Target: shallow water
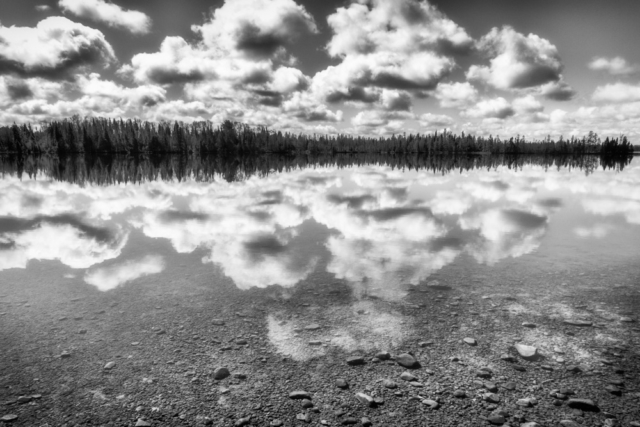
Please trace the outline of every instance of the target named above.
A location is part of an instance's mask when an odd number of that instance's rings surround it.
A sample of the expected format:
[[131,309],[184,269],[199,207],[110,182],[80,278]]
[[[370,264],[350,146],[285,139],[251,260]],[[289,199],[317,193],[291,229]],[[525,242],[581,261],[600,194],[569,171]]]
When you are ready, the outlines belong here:
[[530,163],[519,168],[500,166],[447,172],[401,169],[376,164],[346,167],[324,166],[298,168],[226,181],[220,173],[202,181],[195,173],[177,178],[142,179],[136,182],[95,183],[90,180],[78,183],[53,178],[42,170],[29,177],[8,172],[0,181],[0,283],[11,275],[27,281],[60,280],[83,284],[79,287],[116,293],[123,287],[134,289],[138,282],[162,281],[177,269],[188,268],[188,275],[203,275],[232,281],[238,289],[269,288],[291,289],[303,282],[345,281],[357,295],[371,295],[387,300],[401,300],[411,288],[450,273],[453,280],[473,283],[475,274],[500,279],[501,272],[516,270],[522,278],[543,272],[562,271],[589,273],[617,270],[640,260],[640,164],[633,163],[622,169],[550,168]]

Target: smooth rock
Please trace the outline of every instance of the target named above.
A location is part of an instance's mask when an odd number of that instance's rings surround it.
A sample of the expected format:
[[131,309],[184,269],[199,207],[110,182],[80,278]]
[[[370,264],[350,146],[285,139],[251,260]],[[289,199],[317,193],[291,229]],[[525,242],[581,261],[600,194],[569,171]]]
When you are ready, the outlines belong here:
[[306,399],[311,400],[312,398],[310,393],[305,391],[300,390],[296,390],[289,393],[289,398],[292,399]]
[[384,361],[388,360],[392,357],[391,356],[389,352],[383,351],[384,352],[379,352],[374,356],[378,359]]
[[539,424],[535,422],[527,422],[522,424],[521,423],[520,427],[541,427],[540,424]]
[[396,389],[398,386],[398,384],[393,381],[389,379],[384,379],[386,380],[383,380],[382,384],[385,388],[392,389]]
[[215,380],[221,380],[226,378],[230,376],[230,371],[225,367],[219,367],[214,370],[213,375]]
[[599,412],[599,408],[593,400],[589,399],[578,399],[574,398],[568,400],[567,405],[571,408],[594,412]]
[[483,370],[478,370],[475,372],[475,376],[477,377],[486,379],[491,378],[492,374],[490,372]]
[[516,405],[520,406],[521,407],[529,407],[533,406],[531,400],[526,398],[524,399],[520,399],[516,401]]
[[494,393],[498,391],[498,388],[495,383],[490,382],[487,382],[483,383],[484,388],[485,388],[490,392]]
[[276,419],[277,420],[272,420],[270,423],[270,427],[280,427],[284,425],[283,421]]
[[514,346],[519,355],[523,358],[528,360],[535,359],[537,356],[537,351],[536,347],[526,345],[517,343]]
[[365,363],[365,359],[361,356],[352,356],[347,359],[346,363],[351,366],[364,365]]
[[109,370],[113,369],[116,365],[116,363],[114,362],[108,362],[104,367],[105,370]]
[[358,420],[355,418],[350,417],[343,419],[341,423],[343,425],[354,425],[358,423]]
[[465,391],[461,390],[456,390],[453,392],[453,396],[457,398],[465,398],[466,396],[466,395]]
[[494,403],[496,404],[500,402],[500,398],[497,394],[493,393],[486,393],[482,395],[483,399],[483,400],[490,403]]
[[506,354],[504,354],[500,356],[500,359],[507,362],[511,362],[511,363],[516,361],[516,360],[513,356]]
[[8,414],[3,416],[0,419],[1,421],[6,422],[11,422],[17,419],[18,419],[18,415],[12,414]]
[[477,345],[477,341],[475,339],[468,337],[467,337],[463,339],[464,343],[465,343],[471,346],[475,346]]
[[313,331],[321,329],[321,325],[317,324],[316,322],[305,327],[304,329],[309,331]]
[[536,324],[528,322],[523,322],[522,325],[523,327],[532,328],[536,328],[537,326]]
[[417,368],[420,366],[415,357],[410,354],[406,353],[404,353],[396,357],[396,362],[397,364],[406,368],[413,369]]
[[372,424],[371,420],[366,417],[364,417],[361,419],[361,423],[363,427],[371,427],[372,425]]
[[147,421],[143,419],[138,419],[135,425],[135,427],[150,427],[153,425]]
[[303,399],[302,402],[302,407],[306,409],[312,408],[314,405],[312,401],[308,399]]
[[506,422],[505,418],[501,415],[492,415],[487,418],[487,419],[491,424],[498,425],[502,425]]
[[613,385],[609,385],[605,387],[605,391],[606,390],[610,393],[618,396],[622,395],[622,390],[619,388]]

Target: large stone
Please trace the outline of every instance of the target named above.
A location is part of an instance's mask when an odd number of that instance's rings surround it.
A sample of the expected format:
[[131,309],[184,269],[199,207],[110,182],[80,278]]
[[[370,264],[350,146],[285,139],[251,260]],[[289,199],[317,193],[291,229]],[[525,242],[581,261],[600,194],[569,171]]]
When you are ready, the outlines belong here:
[[524,344],[516,343],[514,346],[519,355],[523,358],[529,360],[533,360],[537,358],[538,356],[536,347],[530,346]]
[[361,393],[356,393],[355,397],[362,403],[369,406],[375,406],[375,402],[373,398],[367,394],[363,393],[359,392]]
[[400,376],[401,379],[408,382],[417,381],[417,377],[416,377],[412,374],[408,372],[403,372]]
[[346,362],[347,362],[348,365],[353,366],[361,365],[365,364],[365,359],[361,356],[351,356],[353,357],[349,357]]
[[420,366],[418,362],[415,358],[415,357],[408,353],[404,353],[396,357],[396,361],[399,365],[409,369],[415,369],[420,367]]
[[215,380],[221,380],[226,378],[230,376],[230,371],[225,367],[219,367],[214,370],[213,375]]
[[590,399],[585,399],[576,398],[568,400],[567,404],[570,408],[593,412],[599,412],[600,410],[597,405],[594,401]]

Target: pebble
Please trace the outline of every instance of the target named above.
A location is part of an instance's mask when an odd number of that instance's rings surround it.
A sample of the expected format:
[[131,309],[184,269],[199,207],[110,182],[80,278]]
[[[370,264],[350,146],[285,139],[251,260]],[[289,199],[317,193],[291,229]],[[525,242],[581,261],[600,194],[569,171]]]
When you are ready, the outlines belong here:
[[507,354],[504,354],[500,356],[500,359],[507,362],[511,362],[511,363],[516,361],[516,359],[514,357]]
[[472,338],[467,337],[463,339],[464,343],[465,343],[471,346],[475,346],[477,345],[477,341],[476,340]]
[[567,405],[571,408],[582,410],[595,412],[599,412],[599,408],[593,400],[587,399],[569,399]]
[[375,406],[375,402],[373,398],[367,394],[363,393],[359,392],[361,393],[356,393],[355,397],[362,403],[369,406]]
[[414,369],[419,367],[419,364],[415,358],[415,357],[410,354],[406,353],[404,353],[396,357],[396,363],[401,366],[406,367],[404,368]]
[[358,420],[355,418],[350,417],[343,419],[341,423],[343,424],[341,425],[353,425],[358,423]]
[[516,405],[520,406],[521,407],[529,407],[533,406],[531,399],[525,398],[524,399],[520,399],[516,401]]
[[112,361],[105,364],[104,368],[105,370],[109,370],[113,369],[116,365],[116,363]]
[[215,381],[216,380],[221,380],[226,378],[230,376],[230,374],[229,370],[225,367],[219,367],[215,369],[213,373]]
[[613,385],[609,385],[605,387],[605,390],[614,395],[620,396],[622,393],[621,389]]
[[290,392],[289,397],[291,399],[304,399],[311,400],[312,398],[310,393],[305,391],[299,390],[294,391]]
[[152,424],[143,419],[138,419],[135,425],[135,427],[151,427],[152,425]]
[[537,348],[535,347],[517,343],[514,346],[519,355],[523,358],[528,360],[535,359],[537,356]]
[[60,358],[70,358],[71,356],[71,354],[65,351],[64,351],[60,354]]
[[20,396],[19,398],[18,396],[17,402],[18,404],[22,404],[29,403],[32,399],[32,397],[30,396]]
[[486,379],[491,378],[492,374],[490,372],[483,370],[477,370],[475,373],[476,377],[482,378]]
[[523,328],[524,327],[531,328],[536,328],[537,326],[536,324],[528,322],[526,322],[522,323]]
[[347,389],[349,386],[348,382],[344,379],[340,378],[341,379],[336,379],[335,386],[341,389]]
[[348,365],[353,366],[361,365],[365,364],[365,359],[361,356],[351,356],[353,357],[349,357],[346,362]]
[[315,324],[311,324],[305,327],[304,329],[309,331],[313,331],[321,329],[321,325],[314,323]]
[[488,391],[494,393],[498,391],[498,388],[495,383],[489,382],[485,382],[483,385]]

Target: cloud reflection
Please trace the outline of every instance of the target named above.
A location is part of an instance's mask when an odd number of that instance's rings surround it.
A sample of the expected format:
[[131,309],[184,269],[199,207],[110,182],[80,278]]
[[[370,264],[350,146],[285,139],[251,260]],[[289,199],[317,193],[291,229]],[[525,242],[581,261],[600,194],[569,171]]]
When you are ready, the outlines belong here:
[[149,255],[137,260],[133,260],[127,261],[107,267],[100,267],[93,270],[87,271],[84,277],[85,282],[96,287],[101,291],[105,292],[114,289],[123,284],[147,275],[161,273],[165,267],[164,259],[160,256],[154,255]]

